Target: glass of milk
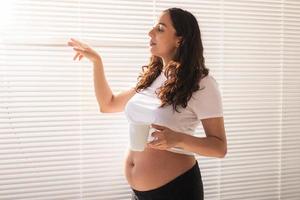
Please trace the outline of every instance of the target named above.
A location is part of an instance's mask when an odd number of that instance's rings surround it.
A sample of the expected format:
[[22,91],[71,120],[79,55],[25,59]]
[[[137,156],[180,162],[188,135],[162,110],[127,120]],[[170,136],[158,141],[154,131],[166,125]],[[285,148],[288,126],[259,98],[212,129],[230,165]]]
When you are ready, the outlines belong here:
[[152,125],[148,124],[140,124],[130,123],[129,126],[129,145],[131,150],[134,151],[144,151],[147,141],[149,141],[153,140],[153,138],[150,134],[156,130],[150,126]]

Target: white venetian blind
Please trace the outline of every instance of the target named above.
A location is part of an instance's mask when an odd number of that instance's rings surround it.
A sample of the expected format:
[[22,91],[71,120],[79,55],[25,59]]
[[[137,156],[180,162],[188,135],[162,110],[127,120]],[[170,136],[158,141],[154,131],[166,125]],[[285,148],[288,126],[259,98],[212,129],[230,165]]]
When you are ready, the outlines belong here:
[[223,7],[224,45],[223,56],[223,87],[226,109],[228,115],[226,120],[229,144],[229,153],[227,159],[221,162],[221,174],[220,195],[222,199],[280,199],[280,160],[281,148],[280,143],[282,135],[281,128],[281,119],[282,113],[281,109],[282,87],[282,60],[281,56],[282,44],[282,1],[224,1]]
[[127,145],[127,124],[123,113],[107,114],[100,113],[94,94],[92,68],[88,60],[75,64],[72,60],[74,54],[71,48],[66,45],[69,37],[79,38],[90,43],[102,55],[105,66],[106,75],[112,89],[116,92],[127,89],[134,84],[142,65],[148,61],[148,43],[147,32],[153,23],[153,6],[152,1],[144,1],[139,3],[135,1],[66,1],[14,1],[11,5],[5,4],[11,8],[11,22],[5,24],[5,29],[1,29],[0,57],[1,55],[0,129],[0,200],[23,199],[49,199],[53,200],[96,199],[110,200],[123,199],[129,199],[130,193],[129,187],[123,174],[123,160]]
[[[1,5],[1,18],[6,17],[10,20],[1,20],[0,39],[0,200],[22,199],[47,199],[64,200],[69,199],[130,200],[130,189],[122,172],[127,145],[127,121],[122,113],[107,114],[99,112],[93,88],[92,67],[88,61],[72,62],[73,52],[66,44],[70,36],[86,41],[100,53],[103,59],[107,80],[115,93],[127,89],[134,84],[142,65],[148,62],[148,30],[163,9],[176,6],[189,10],[198,18],[205,50],[206,64],[219,83],[222,92],[225,124],[228,142],[228,154],[224,159],[210,158],[197,156],[203,179],[205,190],[205,200],[241,199],[245,200],[278,199],[296,200],[300,198],[299,186],[300,182],[300,139],[299,135],[300,71],[298,67],[300,63],[300,4],[295,0],[267,0],[261,1],[247,0],[153,1],[125,1],[67,0],[57,1],[16,0]],[[197,131],[197,136],[205,136],[201,125]]]
[[282,65],[283,65],[281,73],[282,85],[282,110],[281,123],[282,121],[281,132],[281,140],[280,144],[282,148],[281,157],[281,169],[280,173],[281,175],[280,190],[282,199],[295,200],[300,199],[300,136],[299,132],[300,128],[300,70],[300,2],[296,0],[285,0],[282,9],[283,13],[282,18],[283,22],[282,39]]

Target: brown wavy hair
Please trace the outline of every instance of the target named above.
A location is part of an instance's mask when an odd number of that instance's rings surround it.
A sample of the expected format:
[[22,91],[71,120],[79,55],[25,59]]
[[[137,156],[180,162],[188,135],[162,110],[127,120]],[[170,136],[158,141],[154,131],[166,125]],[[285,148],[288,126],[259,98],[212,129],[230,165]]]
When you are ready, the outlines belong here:
[[[155,91],[161,101],[160,107],[163,107],[167,105],[171,105],[178,113],[177,106],[181,106],[186,109],[187,103],[192,96],[193,92],[199,90],[199,84],[201,79],[209,74],[209,69],[205,67],[205,62],[203,54],[203,48],[200,31],[197,20],[190,12],[179,8],[170,8],[163,11],[169,13],[171,18],[172,24],[176,31],[176,35],[182,37],[181,42],[172,60],[166,65],[164,73],[167,78],[163,85]],[[138,92],[150,86],[153,81],[159,76],[163,68],[163,62],[160,57],[152,55],[148,65],[142,67],[142,71],[138,77],[138,81],[134,91]]]

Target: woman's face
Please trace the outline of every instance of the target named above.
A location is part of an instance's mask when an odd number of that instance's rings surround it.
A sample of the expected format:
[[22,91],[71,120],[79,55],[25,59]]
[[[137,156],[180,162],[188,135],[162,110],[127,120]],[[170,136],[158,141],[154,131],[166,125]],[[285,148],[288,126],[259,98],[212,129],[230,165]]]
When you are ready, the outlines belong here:
[[151,38],[150,43],[150,50],[152,54],[152,55],[160,57],[166,60],[168,60],[172,59],[175,53],[177,47],[179,46],[180,39],[181,38],[176,36],[176,32],[173,26],[172,27],[172,22],[170,16],[168,12],[163,12],[159,17],[157,22],[154,27],[150,30],[148,34]]

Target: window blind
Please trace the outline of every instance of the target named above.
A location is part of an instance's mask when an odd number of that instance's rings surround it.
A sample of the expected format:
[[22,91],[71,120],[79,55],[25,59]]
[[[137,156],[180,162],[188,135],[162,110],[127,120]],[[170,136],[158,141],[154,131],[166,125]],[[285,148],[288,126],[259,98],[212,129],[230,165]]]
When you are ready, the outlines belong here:
[[[148,62],[148,32],[161,11],[169,7],[181,7],[190,11],[198,18],[205,50],[206,65],[219,83],[222,93],[225,125],[228,142],[228,153],[224,159],[197,156],[203,179],[206,199],[288,199],[294,200],[299,199],[300,195],[298,186],[300,182],[299,159],[299,105],[300,97],[299,84],[299,61],[300,4],[295,0],[235,1],[231,0],[171,1],[92,1],[65,0],[59,1],[16,0],[9,4],[5,4],[9,18],[0,31],[0,199],[80,199],[121,200],[130,199],[130,188],[125,180],[123,168],[128,142],[128,125],[123,113],[100,113],[94,94],[91,64],[86,60],[79,62],[72,61],[73,51],[65,45],[69,37],[79,38],[87,42],[99,52],[103,59],[106,77],[113,91],[117,93],[134,85],[142,65]],[[197,129],[196,136],[205,136],[204,131],[201,125]]]
[[282,18],[282,45],[282,68],[281,72],[282,88],[281,109],[282,113],[281,120],[281,140],[280,144],[282,149],[280,159],[281,165],[281,169],[280,173],[281,177],[280,187],[280,192],[282,199],[288,199],[295,200],[300,198],[299,190],[300,180],[300,139],[299,131],[300,126],[299,122],[300,116],[300,103],[300,68],[299,70],[300,61],[300,2],[295,0],[285,0],[282,9],[283,13]]
[[282,62],[281,57],[281,25],[282,21],[281,17],[282,13],[281,9],[282,5],[280,1],[224,1],[223,7],[224,17],[224,63],[223,83],[225,100],[227,96],[227,108],[231,115],[226,118],[233,123],[228,123],[229,143],[231,150],[230,156],[221,163],[221,185],[220,196],[224,199],[280,199],[280,154],[281,150],[280,143],[281,138],[280,125],[281,114],[280,105],[282,95],[281,86],[282,86],[281,79]]

